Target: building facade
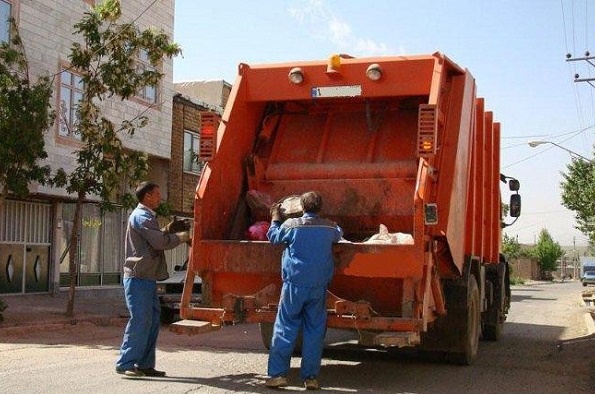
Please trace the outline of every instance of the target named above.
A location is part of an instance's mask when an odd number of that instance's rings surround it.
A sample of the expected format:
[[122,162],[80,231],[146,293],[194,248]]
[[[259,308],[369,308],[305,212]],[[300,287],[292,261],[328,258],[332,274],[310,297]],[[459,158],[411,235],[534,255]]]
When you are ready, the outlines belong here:
[[[68,253],[78,253],[80,262],[77,284],[81,287],[120,287],[123,256],[123,241],[127,213],[122,211],[102,214],[91,196],[84,208],[80,245],[67,245],[72,228],[75,197],[65,190],[32,184],[30,188],[30,196],[25,200],[8,199],[0,212],[0,294],[15,294],[35,292],[55,292],[68,282]],[[56,1],[52,0],[0,0],[0,42],[9,39],[8,16],[15,19],[24,44],[31,77],[48,74],[54,77],[54,109],[57,115],[54,125],[45,133],[45,144],[48,155],[46,161],[53,169],[62,168],[68,173],[75,168],[73,152],[80,143],[74,126],[76,106],[81,97],[81,80],[74,70],[69,69],[68,55],[73,42],[79,38],[73,34],[73,27],[94,4],[93,0]],[[170,165],[172,140],[173,64],[172,59],[165,59],[159,69],[164,75],[159,85],[146,88],[138,93],[134,99],[125,101],[108,99],[102,102],[103,113],[116,124],[142,114],[149,118],[147,126],[137,131],[132,138],[122,138],[125,148],[146,152],[149,156],[149,179],[161,185],[164,200],[168,200]],[[139,0],[122,0],[122,23],[132,21],[142,29],[152,27],[162,30],[173,40],[174,12],[174,0],[151,2]],[[138,59],[139,67],[150,67],[146,53],[140,53]]]
[[217,129],[221,119],[223,108],[177,92],[173,99],[173,115],[170,176],[170,201],[173,205],[174,210],[182,215],[192,216],[194,207],[194,196],[199,177],[203,166],[200,159],[197,155],[200,150],[202,141],[204,146],[204,134]]

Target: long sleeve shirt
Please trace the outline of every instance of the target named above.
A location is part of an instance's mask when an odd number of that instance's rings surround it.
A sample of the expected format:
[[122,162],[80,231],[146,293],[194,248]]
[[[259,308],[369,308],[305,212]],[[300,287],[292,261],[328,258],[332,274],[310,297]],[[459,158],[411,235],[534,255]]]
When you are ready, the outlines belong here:
[[286,244],[282,258],[282,280],[298,286],[309,287],[326,287],[331,281],[334,270],[334,265],[332,249],[333,244],[338,242],[343,237],[343,231],[337,224],[330,220],[321,218],[314,214],[306,212],[302,217],[289,219],[282,223],[278,221],[273,221],[267,233],[268,240],[274,244]]
[[142,204],[138,204],[131,214],[127,223],[125,250],[124,277],[134,277],[153,280],[163,280],[169,277],[165,259],[164,250],[172,249],[181,243],[180,238],[175,234],[168,234],[161,230],[155,215],[153,211]]

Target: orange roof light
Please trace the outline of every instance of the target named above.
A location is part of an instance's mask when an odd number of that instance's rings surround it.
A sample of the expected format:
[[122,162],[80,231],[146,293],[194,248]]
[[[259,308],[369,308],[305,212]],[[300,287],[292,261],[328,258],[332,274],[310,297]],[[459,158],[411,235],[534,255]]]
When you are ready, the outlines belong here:
[[329,57],[327,65],[327,69],[326,73],[338,73],[340,72],[341,62],[341,56],[338,54],[334,54]]

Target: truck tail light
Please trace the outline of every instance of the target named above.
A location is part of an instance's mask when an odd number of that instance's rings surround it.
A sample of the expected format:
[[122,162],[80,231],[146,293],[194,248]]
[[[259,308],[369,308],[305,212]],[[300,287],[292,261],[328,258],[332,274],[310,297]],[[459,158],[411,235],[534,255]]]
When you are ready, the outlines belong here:
[[428,157],[434,155],[436,152],[437,126],[437,113],[435,105],[423,104],[419,106],[418,123],[418,157]]
[[202,161],[210,161],[214,159],[216,142],[217,129],[219,122],[219,117],[216,113],[201,113],[201,127],[200,132],[199,155],[199,159]]

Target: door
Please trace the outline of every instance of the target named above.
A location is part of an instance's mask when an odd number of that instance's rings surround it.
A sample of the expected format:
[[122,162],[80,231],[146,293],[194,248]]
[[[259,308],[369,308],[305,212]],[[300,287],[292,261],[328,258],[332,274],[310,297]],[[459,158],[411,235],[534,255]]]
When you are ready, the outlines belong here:
[[7,200],[0,209],[0,293],[48,292],[49,288],[51,224],[51,205],[43,203]]

